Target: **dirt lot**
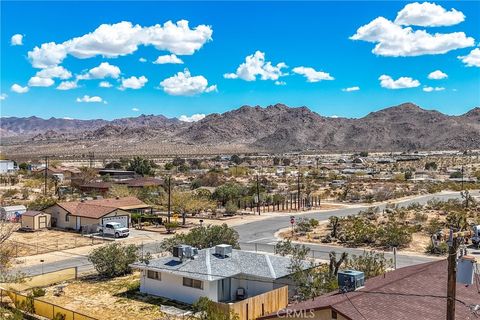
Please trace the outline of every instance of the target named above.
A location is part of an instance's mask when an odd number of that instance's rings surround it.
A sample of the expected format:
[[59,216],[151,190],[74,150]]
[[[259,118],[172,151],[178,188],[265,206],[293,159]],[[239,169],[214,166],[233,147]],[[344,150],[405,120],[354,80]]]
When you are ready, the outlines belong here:
[[53,287],[46,288],[46,295],[40,299],[93,317],[106,318],[113,320],[164,319],[177,319],[174,317],[169,317],[160,311],[159,300],[152,297],[144,296],[138,293],[139,279],[140,275],[138,272],[130,275],[109,280],[103,280],[91,279],[79,280],[67,283],[64,289],[64,294],[58,297],[53,295]]
[[103,240],[84,237],[76,233],[56,230],[41,230],[43,231],[29,232],[22,232],[18,231],[13,233],[9,240],[10,242],[14,243],[16,253],[17,257],[27,256],[49,252],[69,249],[78,247],[89,246],[103,243]]

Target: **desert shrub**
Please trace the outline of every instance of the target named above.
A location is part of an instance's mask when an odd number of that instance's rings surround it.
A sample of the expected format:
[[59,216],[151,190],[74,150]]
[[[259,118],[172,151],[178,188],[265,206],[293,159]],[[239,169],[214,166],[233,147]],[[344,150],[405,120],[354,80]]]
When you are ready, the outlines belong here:
[[130,265],[136,261],[138,257],[136,246],[132,244],[128,245],[125,245],[115,242],[95,249],[89,254],[88,259],[93,265],[97,272],[102,276],[107,278],[111,278],[128,274],[132,271]]
[[32,292],[33,297],[40,297],[45,296],[46,292],[46,290],[42,288],[34,288],[33,287]]
[[448,251],[448,246],[446,242],[442,242],[437,246],[436,246],[432,243],[431,243],[426,247],[425,252],[425,253],[429,254],[442,255],[446,255]]
[[393,246],[401,248],[407,246],[412,240],[412,231],[408,228],[407,228],[402,224],[395,222],[388,222],[387,224],[377,229],[375,237],[377,244],[383,247],[388,247]]
[[364,251],[362,255],[353,255],[347,258],[345,265],[348,268],[364,272],[366,279],[380,275],[386,272],[386,270],[392,266],[392,260],[385,258],[384,253],[372,251]]

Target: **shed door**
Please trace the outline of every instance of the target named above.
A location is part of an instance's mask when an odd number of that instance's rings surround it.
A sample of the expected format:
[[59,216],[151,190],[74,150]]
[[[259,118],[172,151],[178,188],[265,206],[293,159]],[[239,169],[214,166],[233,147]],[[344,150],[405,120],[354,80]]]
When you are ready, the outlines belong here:
[[102,219],[102,224],[105,225],[106,223],[113,222],[117,222],[119,223],[124,227],[128,228],[129,226],[129,217],[126,215],[122,216],[120,216],[106,217]]
[[47,226],[47,217],[45,216],[39,216],[39,227],[40,229],[48,227]]

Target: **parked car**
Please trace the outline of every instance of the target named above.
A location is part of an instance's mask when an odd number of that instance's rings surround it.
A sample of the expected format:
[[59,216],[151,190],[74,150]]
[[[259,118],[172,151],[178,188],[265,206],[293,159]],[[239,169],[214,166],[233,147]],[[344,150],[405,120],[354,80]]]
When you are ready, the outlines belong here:
[[111,223],[107,223],[103,226],[99,226],[98,231],[100,233],[104,235],[108,235],[113,236],[116,238],[123,237],[128,237],[129,235],[129,229],[124,227],[119,223],[115,222],[109,222]]

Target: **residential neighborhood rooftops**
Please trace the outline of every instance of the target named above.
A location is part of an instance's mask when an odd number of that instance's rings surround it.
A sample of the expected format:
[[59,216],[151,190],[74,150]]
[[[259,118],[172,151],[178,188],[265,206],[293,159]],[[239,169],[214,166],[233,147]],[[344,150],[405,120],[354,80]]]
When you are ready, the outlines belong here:
[[[230,277],[246,275],[257,278],[272,280],[282,278],[292,273],[289,271],[290,259],[285,257],[271,255],[264,253],[260,253],[238,250],[233,249],[231,254],[225,257],[215,254],[215,248],[210,248],[199,250],[197,255],[192,259],[188,259],[180,260],[171,256],[158,259],[151,260],[147,269],[157,269],[162,272],[167,272],[181,276],[189,277],[201,280],[212,281]],[[141,269],[145,268],[145,265],[141,263],[136,263],[132,266]],[[309,268],[306,262],[305,269]]]
[[[441,260],[399,269],[367,280],[364,288],[344,294],[335,292],[307,301],[289,306],[287,310],[313,310],[332,309],[347,319],[366,319],[387,320],[391,319],[402,320],[418,319],[427,320],[435,320],[444,318],[446,313],[447,261]],[[469,286],[457,285],[457,292],[456,315],[458,319],[477,319],[468,306],[480,305],[480,294],[475,286]],[[264,317],[260,319],[279,318],[288,311],[284,310],[274,315]]]

